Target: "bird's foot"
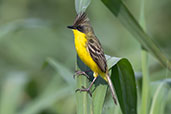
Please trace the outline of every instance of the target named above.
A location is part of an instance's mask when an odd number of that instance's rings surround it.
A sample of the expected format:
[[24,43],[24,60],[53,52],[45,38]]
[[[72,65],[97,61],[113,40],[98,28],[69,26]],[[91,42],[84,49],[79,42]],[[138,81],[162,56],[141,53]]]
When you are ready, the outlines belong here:
[[91,94],[90,88],[86,88],[83,86],[82,85],[82,89],[76,89],[75,92],[79,92],[77,91],[83,92],[87,92],[92,98],[92,92]]
[[83,75],[87,77],[88,78],[90,77],[85,73],[90,71],[81,71],[79,70],[74,72],[76,73],[73,75],[74,80],[76,76]]

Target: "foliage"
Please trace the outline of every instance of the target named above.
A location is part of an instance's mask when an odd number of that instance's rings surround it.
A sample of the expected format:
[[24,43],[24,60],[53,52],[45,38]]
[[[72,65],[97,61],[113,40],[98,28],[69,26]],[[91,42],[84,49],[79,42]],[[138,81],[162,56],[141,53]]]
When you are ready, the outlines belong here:
[[[122,93],[129,90],[122,84],[123,89],[117,89],[119,84],[118,80],[113,80],[120,105],[114,105],[110,91],[107,91],[107,85],[99,82],[103,81],[99,79],[93,87],[95,88],[92,99],[85,93],[75,92],[75,89],[79,88],[83,85],[87,87],[92,79],[88,80],[85,76],[78,76],[75,80],[71,77],[74,73],[74,63],[76,56],[73,44],[73,37],[71,31],[66,28],[66,26],[72,24],[75,14],[74,1],[58,0],[53,0],[46,1],[38,0],[34,1],[24,0],[15,0],[15,4],[13,0],[6,0],[1,2],[1,9],[0,13],[1,17],[0,26],[0,96],[0,114],[64,114],[87,113],[93,110],[94,113],[111,114],[122,114],[126,108],[122,105],[135,107],[136,99],[126,98],[126,94],[122,94]],[[118,70],[112,70],[122,68],[118,66],[119,62],[115,63],[116,58],[112,55],[122,57],[124,58],[120,59],[120,64],[127,63],[121,71],[133,71],[129,69],[134,69],[137,93],[137,105],[136,105],[138,114],[142,112],[143,107],[142,96],[146,96],[143,99],[148,100],[145,112],[152,114],[170,114],[171,97],[170,84],[171,72],[166,67],[169,67],[169,61],[171,56],[170,39],[170,7],[169,0],[162,1],[158,0],[146,1],[144,16],[146,27],[144,27],[139,17],[140,11],[139,7],[141,3],[138,1],[123,1],[115,0],[116,4],[109,4],[112,6],[116,6],[114,12],[116,16],[99,0],[92,0],[90,6],[90,0],[84,0],[85,1],[79,4],[83,6],[75,8],[79,11],[84,11],[89,5],[87,13],[90,18],[93,27],[97,36],[100,40],[106,54],[111,55],[113,59],[107,61],[110,68],[112,66],[111,74],[117,73]],[[148,55],[140,59],[143,52],[140,45],[143,45],[148,52],[144,52]],[[144,70],[140,67],[143,67],[147,71],[148,79],[144,81]],[[82,106],[90,103],[82,110],[76,107]],[[129,104],[126,100],[134,100],[133,105]],[[154,43],[157,47],[160,51],[154,51]],[[162,62],[166,66],[164,67],[161,66],[158,61]],[[79,3],[83,0],[75,0],[75,4]],[[41,67],[45,60],[45,66],[42,70]],[[129,63],[133,67],[125,68]],[[146,94],[142,89],[150,91]],[[143,87],[144,83],[148,83],[148,86]],[[129,93],[135,96],[134,91]],[[108,0],[103,0],[107,5]],[[141,66],[141,61],[146,64]],[[153,56],[147,54],[149,51]],[[122,76],[117,78],[127,78]],[[119,83],[123,83],[121,79]],[[156,42],[151,44],[151,41]],[[128,103],[121,103],[122,101]]]

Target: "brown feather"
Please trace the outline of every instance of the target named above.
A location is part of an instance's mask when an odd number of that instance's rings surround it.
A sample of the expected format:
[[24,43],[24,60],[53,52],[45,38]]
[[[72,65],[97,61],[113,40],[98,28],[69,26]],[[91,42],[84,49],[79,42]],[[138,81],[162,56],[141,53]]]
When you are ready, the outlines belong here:
[[96,41],[93,37],[92,39],[89,39],[87,46],[88,44],[88,50],[91,56],[101,70],[101,71],[106,73],[107,69],[107,67],[106,58],[105,58],[103,50],[100,43],[96,37]]
[[73,26],[78,26],[84,23],[89,22],[89,20],[85,12],[78,14],[74,22]]

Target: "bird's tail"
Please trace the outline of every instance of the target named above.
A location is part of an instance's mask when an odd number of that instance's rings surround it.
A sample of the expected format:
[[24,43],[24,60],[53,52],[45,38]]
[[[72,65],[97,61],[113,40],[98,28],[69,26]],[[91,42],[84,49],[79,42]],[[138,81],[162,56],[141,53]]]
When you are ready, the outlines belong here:
[[107,72],[107,75],[106,76],[108,84],[110,88],[112,94],[112,98],[113,98],[115,104],[117,105],[117,101],[114,89],[113,85],[109,76]]

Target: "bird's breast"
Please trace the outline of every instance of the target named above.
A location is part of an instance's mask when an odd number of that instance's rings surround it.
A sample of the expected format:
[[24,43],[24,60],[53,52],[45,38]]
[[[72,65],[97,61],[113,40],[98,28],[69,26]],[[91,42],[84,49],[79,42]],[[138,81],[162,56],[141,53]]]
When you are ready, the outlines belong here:
[[87,42],[88,42],[85,34],[76,30],[73,30],[75,38],[75,46],[77,53],[80,58],[91,70],[95,72],[99,72],[100,69],[99,68],[92,58],[87,48]]

